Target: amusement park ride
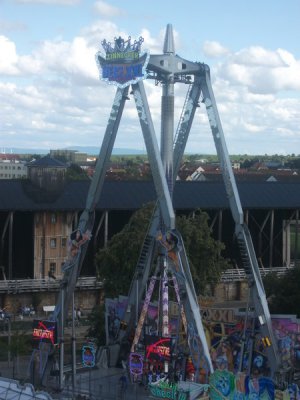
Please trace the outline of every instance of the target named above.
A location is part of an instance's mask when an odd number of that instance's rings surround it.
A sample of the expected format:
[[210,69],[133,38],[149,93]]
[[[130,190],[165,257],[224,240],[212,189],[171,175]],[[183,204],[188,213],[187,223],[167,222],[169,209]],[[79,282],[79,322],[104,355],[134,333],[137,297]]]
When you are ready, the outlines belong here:
[[[81,215],[77,230],[81,240],[76,250],[65,263],[61,289],[56,307],[51,319],[57,322],[59,335],[62,336],[64,322],[70,307],[76,283],[79,276],[93,226],[95,209],[101,195],[105,176],[126,101],[129,95],[133,95],[153,176],[157,197],[157,204],[143,244],[129,291],[127,308],[116,341],[120,344],[119,357],[124,360],[137,350],[143,334],[143,326],[146,320],[147,309],[151,300],[156,282],[161,282],[160,308],[162,317],[159,329],[160,338],[169,338],[168,299],[168,288],[173,286],[179,307],[179,311],[193,364],[195,368],[195,382],[199,381],[200,370],[205,370],[208,377],[214,369],[202,322],[198,300],[182,238],[175,226],[175,216],[172,203],[173,188],[192,125],[195,113],[201,102],[205,106],[218,157],[220,162],[226,192],[235,226],[235,234],[248,281],[250,297],[248,317],[256,321],[261,336],[267,344],[266,349],[271,378],[277,379],[280,368],[280,362],[276,339],[273,332],[266,296],[249,230],[244,221],[244,216],[212,88],[209,67],[203,63],[187,61],[175,53],[172,25],[167,25],[162,55],[151,55],[141,52],[142,38],[132,43],[130,38],[125,41],[121,38],[116,38],[113,45],[103,40],[102,45],[106,54],[97,53],[96,60],[102,72],[102,79],[115,84],[117,88],[92,182],[89,190],[85,209]],[[162,87],[161,108],[161,145],[159,149],[143,82],[146,77]],[[176,133],[174,129],[174,84],[185,84],[188,89]],[[142,305],[137,319],[135,313],[137,303]],[[245,344],[241,343],[242,352]],[[42,369],[46,370],[46,362]]]

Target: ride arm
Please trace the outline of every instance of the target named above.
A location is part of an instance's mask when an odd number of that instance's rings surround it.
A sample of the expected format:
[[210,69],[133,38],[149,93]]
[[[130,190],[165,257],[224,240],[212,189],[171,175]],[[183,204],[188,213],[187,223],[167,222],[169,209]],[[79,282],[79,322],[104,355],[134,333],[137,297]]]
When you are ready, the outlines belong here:
[[196,110],[199,106],[198,104],[201,92],[201,84],[203,77],[195,76],[191,89],[188,93],[184,107],[182,111],[182,115],[177,129],[178,133],[175,139],[174,151],[173,160],[173,181],[175,183],[178,172],[180,168],[180,164],[182,160],[186,145]]
[[[90,184],[85,208],[80,217],[77,229],[84,234],[91,234],[94,223],[94,215],[95,209],[100,197],[105,177],[106,172],[112,151],[125,103],[128,93],[128,87],[122,89],[118,88],[114,100],[108,123],[103,140],[94,175]],[[52,318],[60,322],[60,316],[63,306],[63,319],[66,319],[72,298],[87,250],[88,244],[88,239],[80,246],[78,254],[74,257],[67,260],[63,267],[63,276],[59,296]]]
[[274,376],[280,365],[276,339],[273,332],[270,314],[263,285],[253,244],[248,228],[244,222],[244,218],[239,196],[226,145],[223,131],[212,89],[210,78],[209,68],[207,65],[204,71],[205,78],[202,82],[202,87],[203,101],[206,107],[209,121],[221,167],[225,188],[233,218],[235,222],[235,232],[240,249],[246,274],[249,284],[249,290],[251,290],[253,304],[256,316],[262,323],[260,329],[264,336],[268,336],[271,344],[267,349],[268,357],[272,375]]
[[[153,257],[155,253],[157,240],[156,238],[159,227],[160,220],[159,203],[157,202],[151,219],[149,229],[144,240],[131,284],[128,296],[128,310],[133,310],[136,305],[136,302],[140,303],[143,296],[145,287],[148,279]],[[197,106],[201,91],[200,83],[203,78],[199,77],[195,77],[191,90],[188,91],[186,101],[182,111],[182,117],[179,122],[178,129],[177,128],[178,133],[175,144],[174,153],[174,158],[173,179],[175,181],[191,127]],[[119,337],[121,338],[128,335],[131,330],[134,317],[132,313],[126,312],[123,319],[127,327],[126,332],[122,331],[119,332]]]
[[176,255],[169,264],[170,269],[177,282],[178,286],[181,305],[183,306],[187,323],[187,327],[188,339],[190,343],[190,348],[191,354],[194,364],[198,369],[203,362],[203,356],[205,360],[204,365],[206,370],[211,373],[214,371],[213,366],[205,334],[204,326],[202,322],[200,308],[192,277],[188,259],[182,238],[180,234],[177,230],[172,231],[176,236],[178,240],[176,248]]
[[175,216],[171,198],[167,183],[163,166],[159,150],[157,143],[153,124],[143,83],[140,81],[132,86],[133,93],[143,134],[152,173],[157,196],[163,220],[167,229],[174,229],[175,225]]

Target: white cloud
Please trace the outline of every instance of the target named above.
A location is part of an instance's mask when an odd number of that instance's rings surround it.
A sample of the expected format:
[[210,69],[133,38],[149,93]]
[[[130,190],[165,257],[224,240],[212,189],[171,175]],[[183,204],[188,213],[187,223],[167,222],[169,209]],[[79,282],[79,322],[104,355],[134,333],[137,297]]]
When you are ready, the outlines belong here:
[[232,63],[241,65],[245,65],[249,67],[253,66],[264,67],[282,67],[286,65],[279,51],[273,51],[267,50],[262,47],[258,46],[252,46],[242,50],[232,55],[231,60]]
[[229,52],[229,50],[225,47],[222,46],[219,42],[213,41],[205,41],[203,45],[203,52],[205,56],[213,58],[227,55]]
[[97,80],[97,69],[94,56],[97,49],[88,46],[84,38],[80,37],[75,37],[72,42],[52,42],[48,41],[43,43],[41,47],[34,56],[42,60],[43,70],[56,73],[59,76],[64,78],[64,79],[81,82],[86,80],[91,82]]
[[0,36],[0,74],[13,75],[17,75],[19,72],[18,65],[17,67],[18,58],[16,50],[16,47],[14,43],[4,36]]
[[[33,52],[20,56],[14,42],[6,36],[0,36],[0,72],[1,76],[0,91],[0,142],[5,146],[16,146],[57,148],[69,145],[100,145],[110,113],[115,92],[115,88],[100,81],[94,54],[101,49],[101,41],[105,39],[112,42],[115,36],[129,37],[129,35],[112,22],[103,20],[95,22],[78,33],[72,40],[50,39],[37,43]],[[300,140],[300,101],[296,92],[300,87],[300,62],[290,53],[284,49],[268,50],[256,46],[233,53],[217,42],[206,42],[206,54],[212,57],[223,57],[211,67],[213,88],[230,153],[280,153],[280,148],[290,154]],[[140,148],[143,141],[133,97],[129,96],[131,100],[126,103],[118,135],[120,143],[125,147],[136,147],[138,142]],[[203,104],[197,111],[187,148],[190,151],[210,152],[215,150]],[[155,86],[153,80],[147,80],[145,87],[153,121],[159,142],[161,101],[161,85]],[[161,54],[165,31],[161,30],[155,38],[148,29],[142,29],[136,38],[141,35],[145,40],[144,47],[153,54]],[[178,120],[184,101],[186,85],[175,85],[175,112]],[[179,40],[178,33],[173,31],[177,50]],[[289,99],[286,91],[295,91]]]
[[257,124],[250,123],[243,120],[241,120],[240,123],[240,129],[246,129],[244,130],[250,133],[255,133],[262,132],[265,128],[264,126]]
[[96,1],[94,5],[94,9],[97,13],[103,17],[107,17],[108,18],[117,16],[121,16],[125,14],[125,12],[121,9],[111,5],[101,0],[100,1]]
[[48,41],[42,42],[38,48],[36,48],[32,54],[23,56],[18,56],[15,44],[5,37],[0,35],[0,74],[6,75],[23,76],[27,76],[37,74],[51,77],[54,73],[61,79],[72,80],[82,84],[82,81],[93,82],[95,83],[98,78],[97,69],[95,59],[96,48],[89,45],[83,37],[75,37],[72,42],[60,41]]
[[218,64],[216,68],[217,75],[234,85],[247,86],[250,92],[265,94],[271,94],[286,90],[300,90],[300,61],[296,60],[289,52],[281,49],[274,51],[266,50],[260,47],[250,47],[234,54],[229,55],[224,62]]
[[[138,40],[139,36],[142,36],[144,39],[144,43],[141,50],[148,50],[152,54],[158,54],[162,53],[162,45],[164,38],[164,30],[161,30],[158,35],[158,37],[153,37],[148,29],[144,28],[138,33],[136,37],[134,37],[126,31],[120,29],[116,24],[109,21],[104,20],[100,20],[81,30],[81,34],[85,39],[88,45],[96,48],[96,52],[97,50],[104,51],[101,45],[102,40],[106,39],[109,42],[113,42],[114,38],[120,36],[126,40],[130,35],[133,40]],[[178,34],[175,30],[173,33],[174,35],[175,41],[178,41]]]

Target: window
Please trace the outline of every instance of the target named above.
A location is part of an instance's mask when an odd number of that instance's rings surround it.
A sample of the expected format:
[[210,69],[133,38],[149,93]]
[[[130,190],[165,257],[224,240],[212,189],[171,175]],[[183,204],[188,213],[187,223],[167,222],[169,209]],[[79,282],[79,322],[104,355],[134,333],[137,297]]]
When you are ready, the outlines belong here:
[[61,247],[64,248],[66,247],[66,244],[67,240],[64,236],[64,238],[61,238]]
[[48,272],[48,274],[49,278],[56,279],[55,272],[56,274],[56,263],[52,262],[50,264],[50,268]]
[[300,220],[292,220],[290,221],[284,221],[283,224],[283,262],[288,266],[296,266],[300,264]]
[[50,272],[52,275],[56,273],[56,263],[52,262],[51,264],[50,262]]
[[300,224],[295,221],[290,226],[290,254],[291,260],[295,261],[294,262],[294,265],[297,266],[300,259]]
[[50,241],[50,247],[52,248],[56,248],[56,238],[51,238]]
[[56,214],[52,214],[51,217],[51,223],[55,224],[57,219]]
[[45,244],[44,238],[41,238],[40,240],[41,248],[45,247],[44,246],[44,242]]

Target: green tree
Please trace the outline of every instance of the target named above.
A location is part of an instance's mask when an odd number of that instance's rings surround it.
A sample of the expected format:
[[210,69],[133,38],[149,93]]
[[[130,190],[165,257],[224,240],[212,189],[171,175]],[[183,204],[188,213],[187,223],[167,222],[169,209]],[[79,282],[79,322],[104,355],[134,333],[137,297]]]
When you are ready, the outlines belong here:
[[[122,231],[112,237],[106,248],[100,250],[96,256],[96,262],[98,275],[99,279],[104,281],[105,297],[114,297],[120,295],[127,295],[144,238],[148,228],[153,210],[153,203],[148,205],[134,213],[129,222]],[[229,267],[229,262],[222,257],[221,253],[224,248],[223,244],[213,239],[211,235],[211,231],[208,224],[209,215],[199,210],[189,217],[183,216],[176,218],[176,225],[183,238],[186,251],[188,256],[196,290],[197,293],[203,292],[208,284],[213,284],[217,282],[220,276],[222,271]]]
[[79,165],[75,164],[71,164],[67,171],[66,175],[67,179],[72,180],[83,180],[81,179],[87,180],[89,179],[88,175],[86,173]]
[[223,243],[215,240],[212,236],[212,232],[208,225],[209,219],[208,214],[200,210],[198,210],[188,217],[182,215],[176,219],[177,228],[181,234],[189,261],[191,272],[193,278],[196,291],[199,294],[205,294],[208,286],[214,286],[218,281],[222,272],[230,267],[230,262],[222,257],[222,252],[225,248]]
[[274,314],[295,314],[299,319],[300,315],[300,293],[299,289],[300,275],[300,268],[294,268],[286,273],[285,275],[279,277],[274,274],[268,274],[264,279],[264,285],[266,293],[269,303],[270,312]]
[[99,346],[103,345],[106,343],[105,322],[105,310],[104,305],[97,305],[97,307],[96,305],[90,314],[89,313],[88,320],[89,326],[87,334],[88,337],[91,337],[96,339],[96,344]]
[[296,169],[300,169],[300,157],[292,159],[291,159],[289,163],[290,167]]
[[[113,298],[119,295],[128,295],[129,289],[143,241],[150,223],[152,214],[154,209],[154,204],[152,203],[147,205],[133,214],[128,224],[124,227],[122,231],[112,237],[107,246],[99,251],[96,256],[96,262],[98,278],[104,282],[105,297]],[[224,248],[222,243],[213,239],[211,233],[208,223],[209,218],[207,213],[198,210],[190,216],[181,216],[176,219],[176,225],[183,238],[195,286],[196,292],[205,294],[206,285],[214,285],[218,280],[223,270],[229,267],[229,262],[222,257],[221,253]],[[93,311],[89,319],[90,329],[89,327],[88,336],[96,338],[98,345],[105,345],[105,311],[103,306],[97,306]]]
[[21,332],[17,330],[12,332],[8,337],[8,343],[0,341],[0,353],[2,357],[6,354],[12,361],[12,366],[13,368],[12,373],[14,379],[17,371],[19,373],[19,356],[28,354],[28,348],[30,348],[31,338],[26,335],[25,332]]
[[129,222],[123,229],[123,230],[112,237],[107,246],[99,251],[96,256],[96,261],[97,271],[99,279],[104,281],[105,297],[114,297],[120,295],[127,295],[133,275],[135,267],[144,238],[146,234],[149,223],[153,210],[153,203],[148,205],[134,213]]

